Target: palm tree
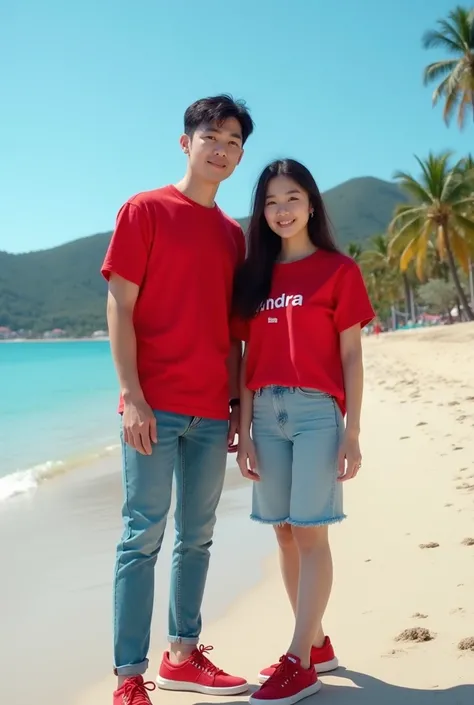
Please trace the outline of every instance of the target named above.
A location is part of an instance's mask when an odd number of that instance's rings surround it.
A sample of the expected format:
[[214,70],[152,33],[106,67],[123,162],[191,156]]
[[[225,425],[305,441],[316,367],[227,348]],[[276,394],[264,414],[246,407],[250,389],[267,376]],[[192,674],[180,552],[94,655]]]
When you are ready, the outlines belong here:
[[347,248],[347,252],[349,256],[357,262],[358,262],[362,253],[362,247],[359,243],[352,241],[348,243]]
[[437,61],[427,66],[424,72],[424,85],[440,80],[433,94],[433,105],[437,104],[440,99],[444,98],[444,118],[447,125],[457,108],[458,124],[461,129],[465,125],[466,109],[472,111],[474,120],[474,9],[467,9],[459,6],[448,15],[448,19],[438,20],[439,29],[426,32],[423,38],[423,44],[426,49],[439,48],[444,50],[455,58]]
[[470,251],[474,240],[474,217],[471,211],[474,201],[472,177],[457,164],[451,169],[449,165],[451,153],[445,152],[438,156],[431,154],[424,161],[416,157],[422,172],[419,182],[409,174],[404,172],[397,172],[394,177],[411,198],[411,202],[398,206],[388,230],[392,237],[389,250],[400,257],[400,270],[406,271],[411,261],[415,261],[417,277],[422,279],[430,241],[434,244],[442,261],[447,261],[452,279],[462,305],[469,320],[474,320],[474,315],[470,308],[458,275],[457,262],[468,272]]
[[[468,178],[474,181],[474,157],[469,153],[465,158],[460,161],[460,167],[466,176]],[[474,241],[472,244],[470,256],[470,265],[469,263],[470,270],[468,274],[471,302],[471,306],[474,306]],[[470,209],[472,215],[474,215],[474,202]]]
[[396,305],[399,300],[404,299],[407,316],[412,316],[412,287],[409,275],[406,271],[400,273],[400,269],[397,265],[397,258],[390,250],[390,239],[388,234],[379,234],[371,238],[368,249],[361,254],[360,263],[371,296],[376,302],[380,297],[391,305]]

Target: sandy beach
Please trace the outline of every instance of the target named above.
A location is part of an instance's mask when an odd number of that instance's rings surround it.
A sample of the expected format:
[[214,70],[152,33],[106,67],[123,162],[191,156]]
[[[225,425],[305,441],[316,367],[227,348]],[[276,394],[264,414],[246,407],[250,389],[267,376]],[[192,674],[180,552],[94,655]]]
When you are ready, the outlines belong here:
[[[323,689],[307,703],[414,705],[472,705],[474,697],[474,323],[392,334],[364,340],[366,383],[362,441],[363,467],[358,478],[346,486],[345,504],[348,520],[331,530],[335,567],[335,587],[324,625],[337,650],[341,668],[331,675],[322,676]],[[10,584],[0,583],[2,618],[0,701],[27,705],[34,692],[49,705],[99,705],[110,702],[115,679],[110,672],[111,639],[110,592],[114,547],[120,525],[120,487],[116,459],[108,458],[106,463],[55,480],[40,489],[34,498],[13,501],[0,511],[0,531],[11,538],[3,546],[2,574],[12,575]],[[221,507],[205,606],[203,641],[216,647],[212,657],[224,668],[245,676],[254,685],[259,669],[277,659],[288,645],[293,620],[280,582],[271,529],[248,521],[249,489],[231,467]],[[160,564],[149,678],[154,679],[163,646],[172,531],[171,521]],[[204,703],[248,702],[246,697],[224,698],[154,691],[152,702],[181,705]],[[24,676],[20,683],[8,676],[21,670]]]

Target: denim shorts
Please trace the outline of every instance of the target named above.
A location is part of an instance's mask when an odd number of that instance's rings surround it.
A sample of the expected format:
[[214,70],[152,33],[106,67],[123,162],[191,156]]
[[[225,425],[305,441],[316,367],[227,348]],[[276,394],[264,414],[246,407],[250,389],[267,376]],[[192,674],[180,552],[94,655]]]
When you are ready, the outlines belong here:
[[345,518],[343,511],[342,483],[337,481],[338,453],[344,430],[344,422],[340,409],[332,396],[313,389],[294,387],[269,386],[255,392],[252,432],[257,458],[257,469],[261,479],[253,484],[252,519],[268,524],[279,525],[286,523],[297,526],[316,526],[339,522]]

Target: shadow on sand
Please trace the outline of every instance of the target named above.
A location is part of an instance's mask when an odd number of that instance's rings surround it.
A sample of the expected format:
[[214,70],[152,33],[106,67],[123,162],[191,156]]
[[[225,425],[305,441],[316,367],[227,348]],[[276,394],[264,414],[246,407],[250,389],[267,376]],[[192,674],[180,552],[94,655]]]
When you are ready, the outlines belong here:
[[[341,668],[333,674],[338,677],[352,682],[346,686],[342,683],[334,685],[325,681],[319,693],[301,702],[305,705],[474,705],[474,673],[473,683],[455,686],[447,689],[416,689],[390,684],[365,674]],[[244,700],[240,697],[234,701],[229,698],[221,701],[217,699],[207,702],[199,701],[199,705],[248,705],[248,696]],[[251,686],[251,692],[256,691],[256,686]]]

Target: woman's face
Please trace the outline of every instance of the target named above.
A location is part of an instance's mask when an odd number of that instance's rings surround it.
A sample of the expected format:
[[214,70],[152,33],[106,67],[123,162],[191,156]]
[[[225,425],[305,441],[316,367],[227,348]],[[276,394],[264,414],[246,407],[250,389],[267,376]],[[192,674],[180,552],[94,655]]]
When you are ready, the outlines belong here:
[[284,239],[291,238],[306,228],[310,215],[313,210],[307,193],[292,179],[283,175],[272,178],[268,185],[265,203],[264,214],[270,228],[280,237]]

